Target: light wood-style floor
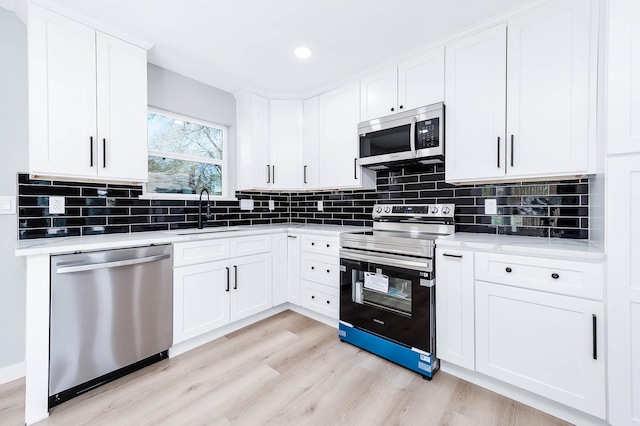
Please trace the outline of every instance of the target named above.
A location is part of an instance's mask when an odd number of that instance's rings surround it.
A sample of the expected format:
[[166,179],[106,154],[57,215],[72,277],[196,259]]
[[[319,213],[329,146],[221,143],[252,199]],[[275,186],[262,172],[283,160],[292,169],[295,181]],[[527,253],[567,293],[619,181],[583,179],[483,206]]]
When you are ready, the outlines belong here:
[[[568,423],[439,371],[431,381],[426,381],[419,375],[349,344],[340,342],[335,329],[290,311],[286,311],[179,356],[153,365],[88,393],[52,409],[49,418],[37,424],[45,425],[335,425],[563,425]],[[17,381],[0,386],[0,425],[23,425],[24,380]]]

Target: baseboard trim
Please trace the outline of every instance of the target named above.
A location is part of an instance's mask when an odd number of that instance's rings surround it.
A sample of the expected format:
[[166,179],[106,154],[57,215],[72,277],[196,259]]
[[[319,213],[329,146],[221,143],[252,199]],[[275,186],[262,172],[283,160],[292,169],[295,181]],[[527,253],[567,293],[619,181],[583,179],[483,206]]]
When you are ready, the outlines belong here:
[[0,368],[0,385],[19,379],[25,377],[26,366],[24,361],[15,364]]
[[232,323],[201,335],[190,339],[186,341],[175,344],[169,351],[169,357],[172,358],[233,332],[252,324],[287,310],[289,307],[287,302],[254,315]]

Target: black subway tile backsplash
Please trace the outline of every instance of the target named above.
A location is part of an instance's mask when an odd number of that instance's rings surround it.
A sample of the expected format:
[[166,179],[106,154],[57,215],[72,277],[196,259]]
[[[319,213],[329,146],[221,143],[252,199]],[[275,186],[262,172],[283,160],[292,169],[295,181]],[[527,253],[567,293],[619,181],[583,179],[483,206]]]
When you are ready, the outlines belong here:
[[[377,190],[357,190],[281,193],[237,192],[236,199],[254,199],[254,211],[241,211],[237,200],[211,200],[210,209],[212,216],[205,226],[259,225],[291,222],[298,223],[355,226],[372,226],[371,207],[377,203],[389,204],[456,203],[456,232],[467,232],[584,239],[589,237],[589,184],[586,178],[566,181],[513,183],[455,186],[444,182],[444,164],[400,168],[377,172]],[[25,174],[18,174],[19,210],[18,239],[41,238],[196,228],[199,200],[151,200],[138,198],[142,193],[142,187],[133,185],[32,180]],[[49,214],[48,196],[66,196],[66,214]],[[484,215],[484,202],[485,198],[497,198],[498,215]],[[323,212],[317,210],[317,201],[323,201]],[[269,210],[269,200],[275,201],[275,210]],[[203,199],[201,204],[205,213],[206,203]]]

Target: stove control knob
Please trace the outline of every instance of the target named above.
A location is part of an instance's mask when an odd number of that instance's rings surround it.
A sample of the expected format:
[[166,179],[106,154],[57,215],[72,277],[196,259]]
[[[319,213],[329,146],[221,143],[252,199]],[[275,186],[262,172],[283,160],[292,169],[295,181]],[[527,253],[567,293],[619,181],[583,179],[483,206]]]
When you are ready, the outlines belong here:
[[442,213],[445,214],[445,215],[450,213],[450,209],[447,207],[443,207],[442,209]]
[[377,208],[376,206],[376,211],[377,213],[381,213],[382,211],[382,207],[378,206]]
[[389,213],[391,212],[391,207],[388,206],[384,208],[384,212],[388,214]]
[[434,207],[436,206],[432,207],[431,212],[431,213],[436,214],[438,213],[438,207]]

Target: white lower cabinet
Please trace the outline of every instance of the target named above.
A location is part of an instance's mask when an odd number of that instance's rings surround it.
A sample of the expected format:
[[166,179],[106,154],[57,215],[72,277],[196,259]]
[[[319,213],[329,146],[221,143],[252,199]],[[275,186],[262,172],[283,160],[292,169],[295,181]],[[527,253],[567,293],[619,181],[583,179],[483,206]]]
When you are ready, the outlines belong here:
[[[263,235],[219,240],[187,242],[174,244],[174,262],[173,283],[174,287],[173,324],[173,345],[182,342],[235,321],[269,309],[272,305],[272,266],[271,235]],[[213,247],[230,247],[230,250],[220,250],[217,260],[212,260],[216,256],[207,256],[205,251]],[[203,251],[203,255],[195,256],[199,251]]]
[[289,251],[288,249],[289,239],[286,233],[272,235],[272,275],[273,279],[272,294],[272,305],[275,306],[288,302],[289,271],[288,273],[288,255]]
[[440,359],[471,370],[475,370],[474,305],[474,252],[443,248],[436,251],[437,276],[436,287],[436,356]]
[[477,371],[603,419],[606,417],[605,397],[604,326],[604,306],[601,302],[484,282],[475,281],[476,309],[476,367]]
[[287,291],[289,304],[300,305],[300,286],[301,288],[300,277],[301,273],[300,266],[300,261],[301,253],[300,249],[301,245],[301,234],[288,233],[287,238],[287,266],[288,274]]
[[230,313],[229,294],[226,290],[229,265],[228,260],[220,261],[175,268],[173,277],[174,287],[173,344],[178,343],[225,325],[229,323]]
[[301,247],[299,262],[299,275],[301,279],[300,298],[300,304],[305,308],[320,313],[337,321],[339,317],[339,286],[340,276],[339,267],[340,263],[339,256],[339,240],[335,237],[308,235],[302,234],[300,243]]

